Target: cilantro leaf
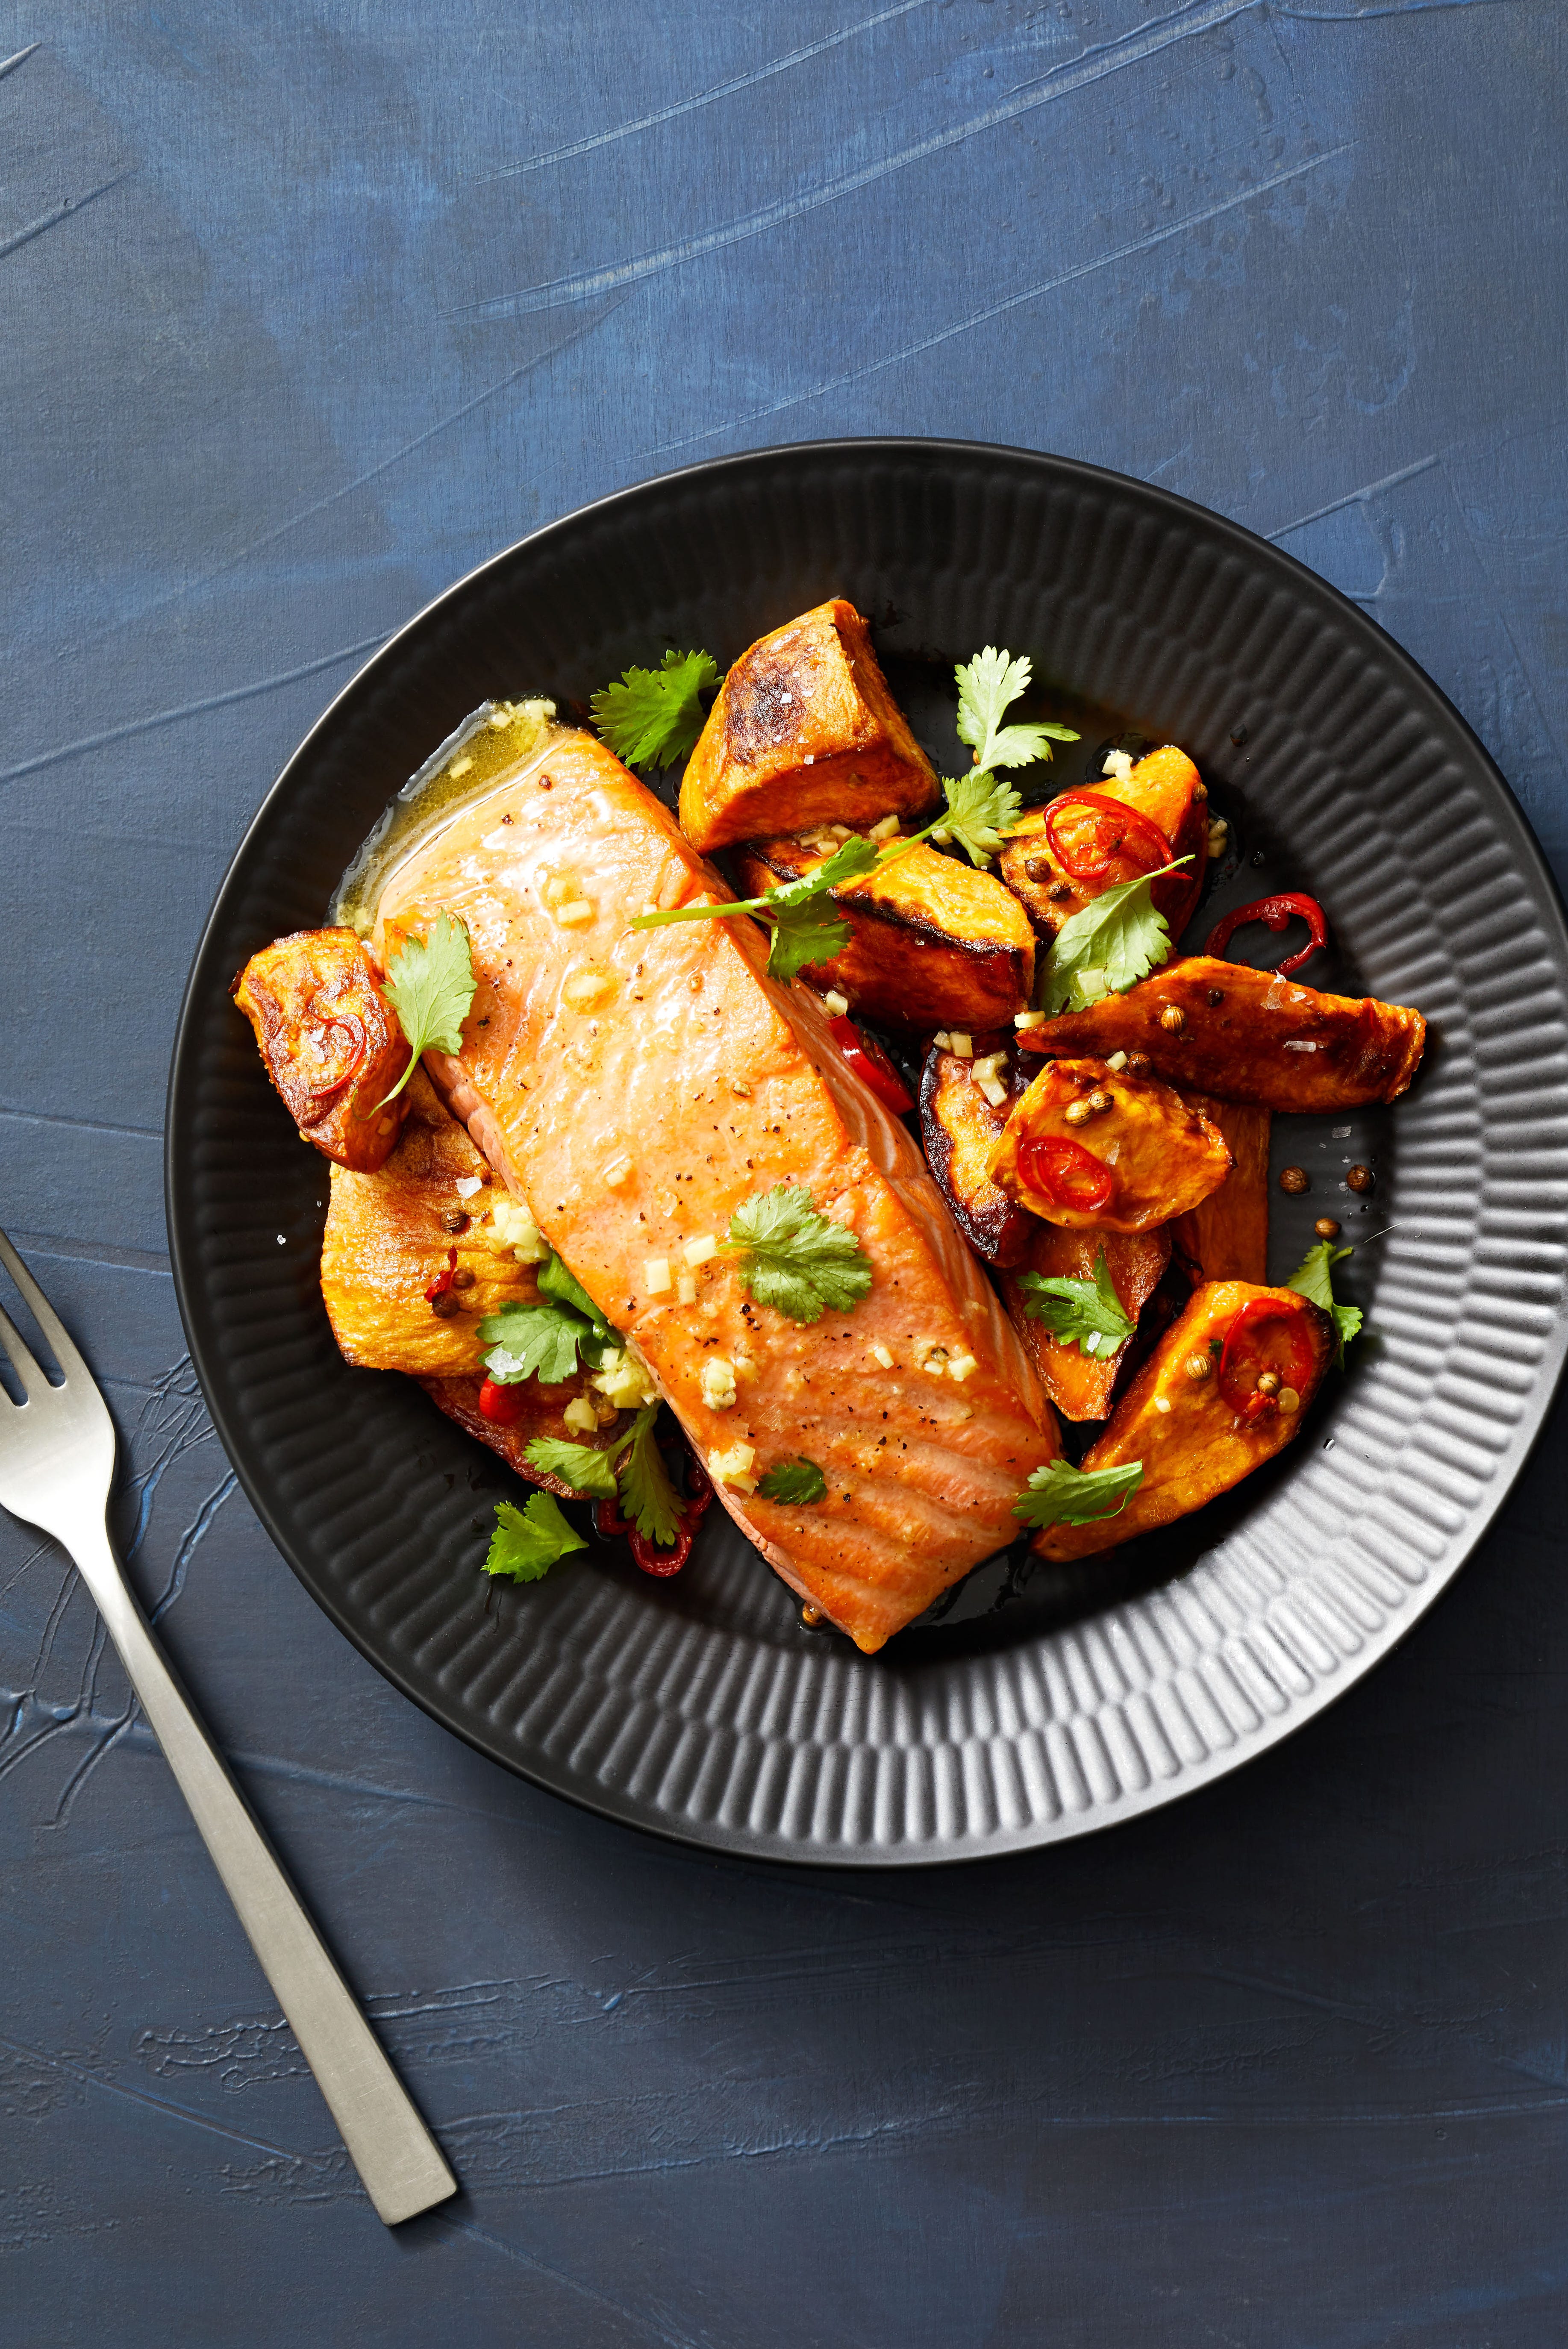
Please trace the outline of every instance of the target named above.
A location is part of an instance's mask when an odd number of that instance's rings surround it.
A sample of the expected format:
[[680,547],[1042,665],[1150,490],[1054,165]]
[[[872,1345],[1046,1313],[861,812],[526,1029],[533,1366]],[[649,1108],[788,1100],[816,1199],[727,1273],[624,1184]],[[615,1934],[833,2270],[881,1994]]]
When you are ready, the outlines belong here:
[[851,836],[812,870],[769,891],[759,910],[774,924],[766,975],[783,982],[791,979],[806,966],[829,961],[850,944],[852,926],[829,902],[833,887],[848,885],[873,872],[880,861],[877,845],[858,836]]
[[1119,1513],[1141,1484],[1144,1472],[1141,1461],[1095,1472],[1076,1468],[1059,1457],[1034,1472],[1012,1509],[1013,1516],[1030,1526],[1043,1528],[1057,1524],[1081,1526],[1096,1523]]
[[682,1505],[669,1475],[653,1433],[660,1406],[656,1402],[639,1413],[630,1434],[618,1482],[622,1510],[641,1535],[661,1547],[672,1547],[680,1537]]
[[848,945],[853,935],[850,923],[829,904],[807,902],[783,908],[774,926],[766,968],[767,976],[782,982],[793,979],[804,968],[830,961]]
[[571,1274],[558,1256],[553,1252],[537,1273],[537,1286],[542,1295],[577,1313],[591,1324],[597,1335],[603,1337],[611,1334],[610,1327],[591,1298]]
[[595,726],[602,739],[628,766],[667,766],[691,755],[705,720],[701,696],[717,684],[720,673],[716,662],[704,650],[684,654],[668,649],[659,670],[628,667],[618,683],[609,685],[589,698]]
[[1152,903],[1152,882],[1191,860],[1186,856],[1158,871],[1111,888],[1082,908],[1064,924],[1041,968],[1036,1003],[1051,1017],[1064,1009],[1082,1010],[1109,993],[1124,991],[1168,959],[1171,944],[1168,923]]
[[1033,677],[1033,663],[1027,655],[1014,659],[1006,652],[989,646],[968,664],[954,669],[959,690],[958,735],[976,752],[975,766],[983,771],[999,767],[1012,769],[1051,757],[1051,740],[1075,741],[1080,736],[1070,729],[1050,722],[1019,722],[1004,729],[1001,722],[1008,708],[1027,689]]
[[483,1359],[486,1373],[495,1384],[518,1383],[535,1374],[543,1383],[558,1383],[573,1376],[577,1367],[578,1345],[594,1335],[578,1315],[554,1303],[536,1304],[508,1303],[481,1320],[478,1334],[489,1349]]
[[533,1465],[557,1475],[586,1497],[618,1502],[638,1532],[661,1547],[671,1547],[679,1538],[684,1506],[669,1475],[654,1433],[660,1406],[657,1402],[639,1412],[631,1428],[612,1446],[602,1450],[550,1438],[536,1439],[527,1446],[526,1457]]
[[579,1358],[590,1369],[601,1368],[607,1353],[618,1345],[618,1334],[553,1250],[538,1271],[539,1304],[505,1304],[480,1322],[479,1336],[491,1347],[483,1361],[487,1374],[498,1384],[516,1383],[536,1374],[545,1383],[556,1383],[573,1375]]
[[410,938],[389,965],[382,992],[395,1012],[411,1052],[408,1067],[378,1108],[383,1107],[404,1088],[428,1046],[453,1054],[462,1048],[462,1027],[476,991],[470,933],[464,923],[443,911],[424,940]]
[[947,809],[931,830],[952,837],[964,849],[973,864],[980,865],[1002,848],[1002,832],[1015,821],[1023,804],[1018,792],[985,770],[980,768],[956,779],[942,779]]
[[612,1501],[618,1496],[614,1462],[620,1446],[603,1450],[551,1437],[539,1437],[528,1443],[524,1455],[530,1465],[557,1477],[582,1496]]
[[856,1235],[815,1209],[807,1189],[779,1185],[743,1202],[732,1215],[728,1232],[729,1247],[740,1254],[739,1277],[743,1287],[757,1300],[802,1325],[816,1321],[826,1309],[849,1312],[872,1286],[872,1271]]
[[1137,1323],[1124,1310],[1109,1274],[1105,1250],[1099,1249],[1092,1279],[1044,1276],[1030,1271],[1019,1275],[1019,1288],[1025,1292],[1025,1316],[1044,1322],[1060,1345],[1078,1344],[1083,1354],[1105,1358],[1133,1335]]
[[804,1456],[771,1468],[760,1480],[758,1490],[766,1498],[785,1504],[812,1505],[821,1501],[826,1493],[826,1482],[823,1472],[817,1464]]
[[532,1495],[522,1511],[505,1501],[496,1505],[497,1524],[486,1557],[484,1570],[493,1577],[506,1576],[521,1583],[539,1580],[562,1557],[588,1546],[563,1516],[554,1496],[543,1491]]
[[1331,1315],[1336,1332],[1335,1364],[1343,1363],[1345,1346],[1362,1330],[1364,1316],[1360,1309],[1336,1302],[1332,1285],[1332,1266],[1353,1253],[1351,1246],[1336,1248],[1326,1239],[1314,1247],[1286,1285]]

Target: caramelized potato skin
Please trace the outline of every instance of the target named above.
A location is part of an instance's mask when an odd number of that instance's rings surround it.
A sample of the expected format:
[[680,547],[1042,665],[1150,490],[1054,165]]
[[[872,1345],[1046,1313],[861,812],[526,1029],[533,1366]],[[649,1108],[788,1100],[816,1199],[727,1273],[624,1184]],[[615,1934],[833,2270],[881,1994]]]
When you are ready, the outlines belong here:
[[1270,1200],[1269,1180],[1272,1111],[1256,1105],[1229,1102],[1183,1087],[1183,1097],[1220,1131],[1232,1154],[1232,1173],[1215,1193],[1177,1219],[1170,1236],[1178,1250],[1200,1268],[1202,1278],[1266,1283]]
[[[478,1337],[479,1319],[505,1303],[536,1301],[536,1276],[496,1239],[491,1217],[493,1201],[505,1194],[490,1182],[465,1199],[454,1188],[459,1178],[489,1175],[489,1169],[464,1130],[441,1105],[421,1068],[407,1088],[409,1115],[399,1144],[382,1167],[368,1174],[334,1167],[320,1262],[323,1296],[335,1337],[347,1361],[362,1368],[400,1371],[428,1379],[481,1373],[483,1350]],[[456,1270],[472,1276],[461,1291],[462,1311],[438,1317],[424,1294],[456,1251]],[[445,1214],[468,1216],[467,1230],[452,1234],[441,1220]]]
[[[875,876],[832,892],[833,903],[852,926],[851,941],[837,957],[804,973],[815,987],[841,991],[853,1009],[882,1026],[929,1030],[954,1027],[969,1032],[1005,1025],[1027,1004],[1033,979],[1034,939],[1025,913],[996,877],[919,843]],[[738,860],[743,895],[752,895],[815,868],[823,854],[796,837],[750,843]]]
[[[1199,900],[1206,867],[1209,817],[1206,788],[1191,761],[1176,746],[1164,746],[1139,761],[1126,781],[1108,777],[1091,786],[1096,792],[1127,804],[1152,822],[1170,843],[1173,859],[1191,855],[1192,864],[1154,884],[1153,904],[1166,917],[1173,938],[1179,936]],[[1056,861],[1045,835],[1049,805],[1028,810],[1011,831],[998,864],[1002,877],[1025,907],[1036,930],[1046,939],[1054,938],[1064,921],[1102,893],[1104,885],[1075,879]]]
[[230,990],[251,1024],[268,1073],[302,1135],[342,1167],[368,1173],[383,1164],[396,1141],[406,1106],[403,1096],[378,1112],[378,1107],[406,1069],[410,1051],[395,1015],[380,995],[376,968],[358,935],[346,927],[296,932],[275,941],[251,957]]
[[680,825],[691,845],[703,854],[739,841],[835,821],[859,826],[890,812],[917,817],[934,806],[939,792],[934,771],[889,692],[862,617],[847,601],[836,597],[758,640],[728,671],[686,770],[680,798]]
[[1005,1125],[1004,1113],[992,1105],[971,1076],[971,1062],[933,1047],[923,1067],[919,1096],[921,1133],[928,1163],[967,1241],[986,1262],[996,1267],[1020,1267],[1029,1262],[1033,1233],[1042,1227],[990,1179],[989,1162]]
[[607,1450],[625,1429],[623,1414],[591,1436],[565,1425],[561,1415],[565,1407],[582,1389],[582,1380],[545,1386],[535,1378],[513,1391],[525,1399],[524,1414],[514,1425],[503,1426],[485,1419],[478,1407],[483,1377],[470,1375],[452,1378],[421,1378],[421,1383],[440,1410],[472,1436],[497,1454],[519,1477],[563,1497],[572,1497],[574,1489],[553,1474],[535,1467],[526,1458],[527,1444],[542,1436],[563,1438],[595,1450]]
[[[1421,1061],[1427,1024],[1418,1010],[1323,993],[1265,971],[1206,957],[1191,957],[1168,964],[1124,993],[1109,995],[1085,1011],[1064,1013],[1020,1037],[1023,1050],[1044,1054],[1107,1054],[1120,1050],[1145,1054],[1156,1073],[1169,1084],[1284,1112],[1326,1112],[1394,1101],[1407,1090]],[[1174,1031],[1161,1023],[1168,1009],[1181,1014]]]
[[[1199,1509],[1276,1454],[1298,1432],[1334,1355],[1334,1330],[1328,1315],[1288,1290],[1231,1280],[1203,1285],[1137,1374],[1103,1433],[1081,1463],[1087,1471],[1143,1462],[1144,1480],[1118,1515],[1086,1526],[1054,1526],[1036,1533],[1031,1547],[1044,1557],[1069,1560],[1113,1547]],[[1243,1306],[1260,1298],[1282,1299],[1300,1314],[1315,1364],[1293,1413],[1271,1408],[1251,1422],[1242,1421],[1220,1393],[1217,1373],[1195,1381],[1185,1366],[1192,1356],[1212,1360],[1211,1344],[1223,1339]]]
[[[1161,1279],[1171,1255],[1171,1237],[1166,1226],[1133,1235],[1071,1229],[1030,1218],[1031,1242],[1025,1268],[1045,1276],[1093,1280],[1098,1252],[1105,1251],[1107,1272],[1123,1309],[1134,1321]],[[1003,1301],[1014,1326],[1032,1356],[1049,1398],[1063,1415],[1076,1422],[1106,1417],[1118,1374],[1134,1339],[1106,1356],[1086,1355],[1079,1343],[1064,1344],[1054,1337],[1044,1323],[1026,1312],[1027,1293],[1014,1272],[1008,1272],[1001,1282]]]
[[[1170,1088],[1156,1081],[1111,1071],[1103,1061],[1065,1059],[1049,1062],[1011,1110],[991,1161],[992,1179],[1008,1196],[1049,1223],[1105,1232],[1135,1233],[1150,1229],[1195,1206],[1226,1180],[1231,1169],[1231,1154],[1218,1129]],[[1035,1140],[1061,1141],[1085,1151],[1114,1174],[1115,1187],[1104,1206],[1063,1206],[1032,1187],[1020,1146]],[[1080,1101],[1096,1093],[1109,1098],[1111,1107],[1077,1123],[1065,1113]]]

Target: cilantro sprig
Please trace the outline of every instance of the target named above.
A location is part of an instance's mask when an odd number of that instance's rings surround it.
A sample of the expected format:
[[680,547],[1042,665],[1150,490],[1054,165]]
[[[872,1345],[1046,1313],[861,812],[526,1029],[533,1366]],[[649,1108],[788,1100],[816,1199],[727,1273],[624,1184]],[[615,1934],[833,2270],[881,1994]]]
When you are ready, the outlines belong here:
[[382,992],[395,1012],[410,1049],[410,1059],[400,1078],[377,1107],[384,1108],[408,1083],[425,1050],[431,1046],[451,1054],[460,1050],[462,1027],[476,991],[471,937],[466,924],[444,911],[424,939],[410,938],[389,965]]
[[1024,1272],[1019,1276],[1019,1287],[1024,1293],[1025,1316],[1044,1322],[1058,1343],[1067,1347],[1075,1343],[1085,1356],[1108,1357],[1133,1335],[1137,1323],[1125,1312],[1108,1271],[1106,1250],[1099,1248],[1092,1279]]
[[1350,1246],[1336,1248],[1327,1239],[1314,1247],[1286,1285],[1330,1314],[1336,1332],[1335,1364],[1342,1364],[1345,1345],[1361,1332],[1364,1318],[1360,1308],[1338,1303],[1334,1295],[1331,1267],[1354,1252]]
[[543,1383],[558,1383],[575,1375],[580,1359],[590,1369],[601,1369],[607,1353],[619,1343],[616,1333],[557,1256],[553,1253],[538,1271],[539,1303],[506,1303],[480,1321],[478,1335],[489,1350],[483,1359],[487,1376],[496,1384],[519,1383],[535,1375]]
[[690,756],[706,719],[703,697],[718,684],[720,670],[708,652],[666,650],[659,670],[628,667],[620,680],[590,696],[590,707],[599,737],[628,767],[669,766]]
[[537,1581],[563,1557],[587,1545],[564,1516],[552,1495],[536,1491],[521,1510],[508,1501],[496,1504],[496,1524],[483,1568],[492,1577],[507,1577],[520,1583]]
[[780,1184],[743,1202],[733,1213],[727,1232],[728,1251],[738,1257],[737,1275],[751,1297],[798,1324],[815,1323],[826,1310],[850,1312],[872,1286],[872,1268],[854,1232],[817,1210],[807,1189]]
[[1002,724],[1008,708],[1028,688],[1032,662],[990,647],[954,670],[959,690],[957,731],[974,751],[973,766],[961,777],[941,779],[944,810],[926,826],[879,849],[867,840],[853,836],[811,871],[751,899],[667,909],[639,916],[629,926],[643,930],[679,922],[753,914],[773,927],[767,975],[785,981],[808,966],[829,961],[848,944],[852,930],[843,916],[820,901],[890,864],[928,836],[942,845],[956,844],[979,866],[1001,850],[1003,833],[1021,811],[1020,794],[996,772],[1051,757],[1050,741],[1079,740],[1074,730],[1049,722]]
[[1121,1466],[1092,1471],[1075,1467],[1060,1457],[1033,1472],[1025,1489],[1013,1505],[1012,1515],[1030,1527],[1044,1528],[1054,1525],[1084,1526],[1099,1522],[1120,1513],[1143,1480],[1143,1463],[1134,1462]]
[[766,973],[776,980],[786,981],[810,964],[829,960],[846,946],[852,934],[847,921],[823,900],[832,887],[864,878],[885,860],[871,842],[853,836],[812,871],[752,899],[687,905],[639,916],[630,925],[631,929],[642,929],[753,913],[774,926]]
[[954,670],[960,696],[956,731],[973,751],[976,770],[1013,769],[1052,757],[1051,741],[1075,741],[1080,739],[1076,731],[1051,722],[1017,722],[1004,727],[1002,722],[1008,709],[1028,689],[1033,668],[1028,655],[1013,659],[1008,653],[988,646],[967,665],[961,665]]
[[1042,965],[1036,989],[1036,1006],[1051,1017],[1065,1010],[1085,1010],[1109,994],[1124,991],[1168,960],[1171,948],[1168,924],[1152,902],[1152,883],[1192,861],[1187,855],[1158,870],[1107,890],[1071,916],[1062,926]]
[[660,1405],[657,1402],[639,1412],[632,1426],[612,1445],[603,1450],[551,1438],[535,1438],[525,1449],[529,1464],[557,1477],[582,1496],[607,1501],[617,1500],[638,1532],[662,1548],[673,1547],[680,1536],[682,1508],[653,1433]]
[[826,1493],[826,1481],[823,1471],[817,1464],[803,1456],[779,1464],[764,1473],[757,1488],[763,1497],[784,1504],[808,1506],[820,1502]]

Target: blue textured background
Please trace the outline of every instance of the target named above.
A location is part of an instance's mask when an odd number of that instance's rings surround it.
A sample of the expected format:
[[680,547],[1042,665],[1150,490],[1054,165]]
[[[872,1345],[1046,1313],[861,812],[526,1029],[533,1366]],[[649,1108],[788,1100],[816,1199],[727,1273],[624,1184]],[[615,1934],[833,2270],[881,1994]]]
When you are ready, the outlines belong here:
[[0,5],[4,722],[0,734],[0,1213],[90,1351],[126,1434],[125,1526],[142,1593],[462,2173],[463,2199],[391,2238],[373,2220],[75,1578],[56,1549],[0,1521],[0,2340],[14,2344],[669,2344],[669,2349],[1211,2344],[1265,2349],[1557,2344],[1568,2321],[1567,1619],[1561,1417],[1488,1549],[1395,1660],[1298,1740],[1209,1794],[1107,1838],[977,1871],[864,1880],[777,1874],[664,1848],[541,1796],[472,1754],[387,1688],[305,1599],[236,1495],[185,1363],[165,1257],[158,1136],[174,1015],[198,929],[242,827],[318,708],[397,623],[472,564],[556,513],[674,463],[775,440],[890,429],[1015,441],[1101,460],[1220,508],[1324,571],[1412,650],[1480,730],[1563,871],[1568,856],[1563,0],[673,0],[510,8],[476,0],[163,0]]

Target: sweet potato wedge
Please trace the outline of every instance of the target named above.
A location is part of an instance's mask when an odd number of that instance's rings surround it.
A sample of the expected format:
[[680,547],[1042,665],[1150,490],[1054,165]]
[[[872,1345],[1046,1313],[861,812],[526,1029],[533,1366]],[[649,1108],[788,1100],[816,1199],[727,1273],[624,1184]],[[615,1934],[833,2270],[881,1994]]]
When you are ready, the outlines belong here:
[[996,1268],[1028,1264],[1033,1233],[1043,1228],[991,1181],[988,1164],[1004,1129],[1005,1112],[992,1106],[972,1077],[973,1062],[934,1047],[924,1064],[919,1096],[921,1133],[928,1163],[966,1239],[983,1259]]
[[935,773],[888,690],[864,621],[851,604],[840,598],[825,603],[757,641],[729,670],[685,771],[680,799],[680,824],[691,844],[703,854],[731,843],[836,820],[858,826],[892,812],[913,817],[933,807],[939,795]]
[[1270,1199],[1269,1183],[1272,1112],[1261,1106],[1223,1102],[1214,1096],[1183,1089],[1183,1097],[1220,1132],[1232,1155],[1232,1171],[1225,1182],[1205,1200],[1176,1219],[1171,1237],[1176,1248],[1199,1269],[1203,1279],[1266,1282]]
[[303,1136],[338,1165],[366,1173],[381,1165],[395,1144],[405,1110],[405,1097],[377,1110],[408,1064],[409,1050],[397,1018],[379,993],[377,968],[355,931],[332,927],[289,934],[254,954],[232,985],[234,999],[250,1021],[269,1075]]
[[1063,1060],[1049,1062],[1011,1110],[990,1164],[992,1181],[1010,1198],[1048,1222],[1096,1231],[1133,1233],[1150,1229],[1195,1206],[1227,1179],[1231,1157],[1219,1129],[1166,1084],[1108,1068],[1102,1060]]
[[[1071,1229],[1030,1218],[1031,1242],[1025,1269],[1051,1277],[1094,1279],[1096,1258],[1103,1248],[1110,1279],[1124,1309],[1134,1321],[1160,1281],[1171,1255],[1171,1237],[1165,1226],[1133,1235]],[[1107,1355],[1085,1354],[1080,1343],[1064,1343],[1028,1311],[1028,1294],[1015,1272],[1007,1272],[1001,1282],[1004,1304],[1036,1367],[1048,1396],[1062,1414],[1076,1422],[1106,1417],[1118,1373],[1135,1340],[1131,1339]]]
[[[996,877],[919,843],[867,880],[831,892],[835,904],[852,926],[852,940],[837,957],[804,973],[816,987],[840,990],[855,1011],[883,1026],[929,1030],[956,1027],[967,1032],[1006,1025],[1027,1004],[1033,979],[1034,940],[1025,911]],[[822,852],[795,836],[750,843],[738,860],[743,895],[754,895],[823,862]]]
[[[1090,1471],[1142,1461],[1143,1481],[1118,1515],[1088,1526],[1055,1526],[1035,1533],[1032,1546],[1043,1557],[1064,1561],[1110,1548],[1199,1509],[1278,1453],[1298,1432],[1334,1352],[1334,1330],[1327,1314],[1293,1291],[1231,1281],[1204,1284],[1140,1370],[1081,1465]],[[1245,1309],[1263,1308],[1251,1328],[1251,1361],[1239,1360],[1233,1378],[1226,1373],[1227,1342]],[[1257,1363],[1290,1371],[1293,1383],[1281,1382],[1276,1398],[1256,1392]],[[1248,1330],[1237,1333],[1245,1357]]]
[[[536,1278],[496,1232],[494,1206],[506,1197],[464,1130],[441,1105],[421,1068],[406,1089],[409,1114],[399,1144],[382,1167],[368,1174],[334,1167],[320,1262],[323,1296],[335,1336],[346,1360],[360,1367],[440,1378],[480,1374],[483,1350],[477,1334],[481,1318],[508,1302],[536,1299]],[[462,1309],[437,1314],[424,1292],[447,1269],[462,1282],[450,1292]],[[458,1193],[457,1182],[477,1176],[482,1187],[468,1195]],[[467,1219],[460,1231],[450,1230],[442,1218]]]
[[1020,1036],[1023,1050],[1043,1054],[1137,1053],[1166,1082],[1283,1112],[1328,1112],[1395,1100],[1406,1091],[1421,1061],[1427,1024],[1418,1010],[1319,992],[1271,973],[1203,956],[1172,961],[1123,993],[1108,995],[1085,1011],[1064,1013]]
[[[1137,761],[1127,779],[1106,778],[1091,786],[1097,794],[1130,807],[1153,823],[1169,844],[1172,859],[1190,855],[1193,863],[1155,883],[1152,901],[1166,917],[1173,937],[1179,937],[1199,899],[1206,866],[1209,817],[1206,789],[1192,761],[1176,746],[1164,746]],[[1124,875],[1112,870],[1101,880],[1086,880],[1069,872],[1054,854],[1047,836],[1048,805],[1026,811],[1011,831],[998,864],[1002,877],[1027,909],[1033,924],[1043,936],[1052,938],[1065,920]]]

